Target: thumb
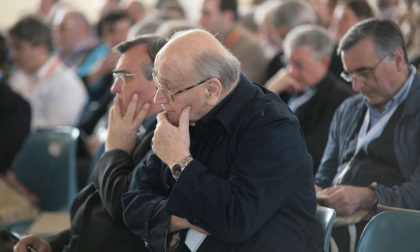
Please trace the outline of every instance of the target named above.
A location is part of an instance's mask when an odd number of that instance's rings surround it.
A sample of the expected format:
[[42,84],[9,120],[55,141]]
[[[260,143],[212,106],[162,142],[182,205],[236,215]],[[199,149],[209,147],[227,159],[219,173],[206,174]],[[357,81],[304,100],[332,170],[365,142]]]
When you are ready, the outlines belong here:
[[179,128],[183,130],[184,131],[188,131],[189,129],[189,123],[191,107],[187,106],[189,107],[184,108],[182,112],[181,113],[179,121]]

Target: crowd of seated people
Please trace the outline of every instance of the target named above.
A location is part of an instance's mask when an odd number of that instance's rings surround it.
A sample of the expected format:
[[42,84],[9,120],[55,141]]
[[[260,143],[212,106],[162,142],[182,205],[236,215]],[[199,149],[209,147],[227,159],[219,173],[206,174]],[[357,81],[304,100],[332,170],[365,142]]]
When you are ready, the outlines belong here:
[[[218,42],[239,61],[240,80],[249,79],[266,92],[272,92],[284,102],[296,118],[308,152],[311,157],[311,170],[314,193],[323,204],[335,209],[339,217],[349,218],[363,210],[369,213],[363,219],[333,230],[333,251],[351,251],[370,217],[377,213],[376,204],[420,210],[419,153],[418,116],[420,109],[416,104],[418,80],[417,73],[420,64],[419,15],[420,5],[417,1],[321,0],[276,1],[272,0],[244,2],[237,0],[203,0],[192,15],[187,1],[175,0],[144,1],[128,0],[118,1],[104,0],[97,10],[98,17],[94,20],[85,15],[83,10],[58,0],[40,0],[32,14],[19,17],[10,27],[1,27],[0,50],[0,113],[0,175],[35,203],[37,197],[20,184],[13,172],[14,163],[25,138],[35,130],[62,125],[76,127],[81,131],[78,152],[78,181],[82,194],[76,204],[87,219],[94,215],[83,208],[87,195],[98,197],[97,206],[104,212],[109,223],[115,221],[124,234],[148,230],[124,223],[123,211],[131,215],[130,208],[122,205],[123,194],[129,190],[130,180],[138,186],[145,183],[131,173],[141,160],[147,161],[146,151],[135,155],[135,151],[142,138],[160,125],[155,118],[157,113],[168,108],[165,104],[153,108],[153,96],[163,89],[173,98],[196,87],[183,85],[186,89],[168,87],[172,82],[162,78],[153,66],[154,58],[167,39],[177,41],[176,32],[201,29],[213,34]],[[33,237],[28,238],[27,243],[39,242],[53,251],[61,251],[65,245],[75,246],[75,230],[70,230],[64,243],[44,242]],[[102,147],[106,153],[98,160],[96,180],[89,183],[91,161]],[[116,177],[107,173],[121,161],[130,162],[124,176]],[[133,108],[135,116],[141,115],[142,108],[154,112],[133,119],[137,128],[129,128],[125,115]],[[209,234],[218,232],[198,221],[187,227]],[[143,245],[147,235],[137,233],[141,249],[156,248],[154,244]],[[125,67],[127,58],[140,64],[137,72]],[[190,85],[208,87],[207,81],[194,77]],[[131,85],[154,84],[151,88],[129,90]],[[199,67],[221,59],[216,57],[200,63]],[[152,144],[151,135],[143,149],[149,150]],[[192,221],[187,215],[176,221]],[[186,239],[186,233],[181,233],[177,239]],[[207,108],[213,107],[215,101],[209,101]],[[122,149],[124,154],[114,153],[116,149]],[[77,226],[85,228],[76,217]],[[139,53],[139,59],[131,55],[135,52]],[[180,70],[184,59],[179,57]],[[214,109],[226,106],[223,102]],[[176,187],[169,182],[170,190]]]

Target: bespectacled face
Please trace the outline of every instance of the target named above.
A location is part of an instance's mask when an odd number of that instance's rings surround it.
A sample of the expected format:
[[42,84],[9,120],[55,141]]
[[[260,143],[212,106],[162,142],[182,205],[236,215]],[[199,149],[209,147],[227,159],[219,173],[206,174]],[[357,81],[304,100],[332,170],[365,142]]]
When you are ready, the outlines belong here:
[[180,116],[183,109],[187,107],[191,107],[190,118],[190,122],[194,122],[197,121],[210,111],[214,104],[211,104],[211,100],[207,86],[212,81],[216,80],[213,78],[196,82],[196,83],[187,78],[178,78],[179,81],[175,80],[178,79],[170,76],[180,76],[178,75],[172,75],[173,72],[163,68],[160,71],[159,64],[156,64],[155,79],[157,80],[156,84],[158,88],[154,100],[155,104],[161,105],[169,121],[174,125],[178,125]]
[[378,57],[374,49],[373,43],[369,39],[365,39],[355,44],[353,47],[346,51],[341,55],[345,71],[352,76],[352,87],[354,91],[363,93],[369,104],[380,107],[384,105],[392,98],[396,91],[398,83],[395,82],[395,77],[398,73],[394,59],[392,56],[384,57]]
[[[122,109],[124,114],[133,95],[138,94],[138,100],[141,105],[147,102],[151,105],[153,105],[153,100],[156,89],[153,80],[148,80],[145,75],[143,66],[146,68],[152,64],[147,53],[145,44],[144,45],[136,46],[130,49],[121,55],[113,72],[114,78],[114,82],[111,91],[117,94],[122,104]],[[150,109],[146,118],[157,112]]]
[[206,83],[206,82],[211,79],[206,79],[198,82],[198,83],[190,85],[181,89],[177,90],[171,90],[165,82],[160,81],[155,71],[153,71],[152,76],[153,74],[153,79],[157,89],[160,89],[164,95],[168,98],[170,98],[170,100],[175,101],[175,97],[189,90]]

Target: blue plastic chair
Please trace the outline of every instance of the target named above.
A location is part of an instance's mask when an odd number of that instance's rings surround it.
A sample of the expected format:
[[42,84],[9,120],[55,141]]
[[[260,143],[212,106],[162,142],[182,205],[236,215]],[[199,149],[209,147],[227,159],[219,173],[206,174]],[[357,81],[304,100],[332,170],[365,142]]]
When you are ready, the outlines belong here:
[[74,127],[62,127],[41,129],[31,133],[25,142],[18,157],[16,172],[17,177],[28,189],[39,197],[39,206],[41,210],[52,211],[68,211],[77,193],[76,145],[79,134],[79,130]]
[[324,252],[329,252],[329,247],[331,236],[332,228],[333,228],[336,216],[336,212],[334,209],[318,205],[316,211],[316,218],[321,222],[324,232]]
[[379,213],[370,220],[364,229],[359,240],[356,251],[361,252],[381,251],[382,252],[420,252],[420,237],[419,233],[420,229],[420,211],[400,210],[395,211],[387,211]]

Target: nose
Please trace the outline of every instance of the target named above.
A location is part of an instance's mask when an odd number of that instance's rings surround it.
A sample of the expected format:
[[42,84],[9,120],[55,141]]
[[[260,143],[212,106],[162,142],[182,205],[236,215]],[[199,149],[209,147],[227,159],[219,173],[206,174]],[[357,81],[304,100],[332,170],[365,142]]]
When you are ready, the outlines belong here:
[[168,98],[160,88],[159,87],[156,91],[154,98],[154,103],[158,105],[160,105],[168,103]]
[[287,68],[287,73],[293,77],[296,78],[298,73],[298,71],[296,67],[292,64],[289,64]]
[[115,94],[118,93],[122,92],[121,91],[121,84],[120,84],[118,79],[116,79],[115,81],[114,79],[113,85],[111,87],[111,92]]
[[364,81],[362,81],[357,78],[352,78],[352,89],[356,92],[357,92],[361,91],[364,83],[362,82]]

